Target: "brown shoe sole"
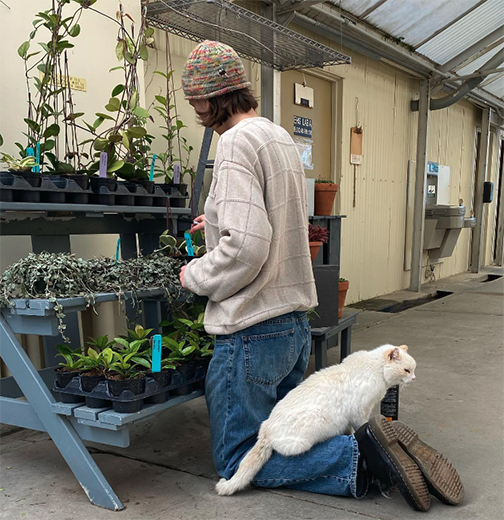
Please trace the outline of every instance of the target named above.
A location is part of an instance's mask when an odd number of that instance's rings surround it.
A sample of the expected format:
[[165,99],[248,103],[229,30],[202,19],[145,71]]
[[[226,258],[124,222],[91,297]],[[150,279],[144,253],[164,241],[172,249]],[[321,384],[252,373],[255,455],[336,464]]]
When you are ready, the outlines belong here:
[[445,503],[451,505],[457,505],[464,499],[464,489],[460,478],[457,472],[451,463],[440,453],[436,450],[420,440],[416,432],[403,423],[395,420],[392,425],[398,437],[399,442],[401,446],[420,468],[426,480],[432,494]]
[[405,452],[399,444],[396,432],[389,421],[384,417],[379,415],[371,418],[368,424],[370,431],[396,469],[402,481],[402,486],[399,482],[399,488],[404,498],[416,509],[420,511],[428,511],[430,507],[430,494],[426,483],[418,466]]

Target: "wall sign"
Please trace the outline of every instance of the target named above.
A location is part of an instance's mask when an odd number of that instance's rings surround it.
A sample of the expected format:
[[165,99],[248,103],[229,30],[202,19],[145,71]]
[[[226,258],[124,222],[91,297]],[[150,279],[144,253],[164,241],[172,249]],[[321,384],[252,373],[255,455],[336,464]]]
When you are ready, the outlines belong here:
[[312,119],[302,117],[298,116],[294,116],[294,135],[303,137],[308,138],[312,138]]

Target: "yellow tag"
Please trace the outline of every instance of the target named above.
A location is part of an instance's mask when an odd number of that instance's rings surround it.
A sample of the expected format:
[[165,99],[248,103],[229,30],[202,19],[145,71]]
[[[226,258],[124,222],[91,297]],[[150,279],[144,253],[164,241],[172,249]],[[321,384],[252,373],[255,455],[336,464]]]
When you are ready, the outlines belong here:
[[[71,76],[70,77],[66,76],[61,76],[59,73],[56,78],[57,86],[68,86],[68,81],[72,90],[87,92],[86,80],[84,78],[80,78]],[[40,73],[40,79],[42,80],[44,76],[43,73]]]

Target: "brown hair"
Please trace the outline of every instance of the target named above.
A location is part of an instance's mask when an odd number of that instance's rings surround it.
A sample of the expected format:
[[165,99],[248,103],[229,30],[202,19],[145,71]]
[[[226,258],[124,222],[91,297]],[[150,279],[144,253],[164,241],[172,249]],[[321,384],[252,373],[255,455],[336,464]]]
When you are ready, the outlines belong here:
[[202,125],[209,128],[222,125],[226,121],[233,115],[239,113],[246,113],[258,107],[258,102],[249,88],[244,88],[214,97],[208,98],[209,108],[207,112],[197,114]]

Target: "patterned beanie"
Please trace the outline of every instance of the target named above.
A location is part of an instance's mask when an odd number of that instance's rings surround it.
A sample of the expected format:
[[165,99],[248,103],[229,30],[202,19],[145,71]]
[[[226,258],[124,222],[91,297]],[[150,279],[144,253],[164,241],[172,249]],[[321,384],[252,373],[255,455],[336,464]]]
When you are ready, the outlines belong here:
[[251,83],[247,81],[246,73],[242,61],[234,50],[229,46],[219,42],[206,40],[198,45],[189,55],[182,74],[182,85],[186,99],[206,99],[233,91],[250,87]]

